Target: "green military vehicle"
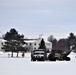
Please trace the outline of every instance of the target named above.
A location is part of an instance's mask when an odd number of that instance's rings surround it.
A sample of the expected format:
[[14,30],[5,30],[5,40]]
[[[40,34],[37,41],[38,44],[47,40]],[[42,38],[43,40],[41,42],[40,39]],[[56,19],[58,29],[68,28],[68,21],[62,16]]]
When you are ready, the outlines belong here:
[[67,51],[59,50],[52,50],[50,54],[48,56],[48,60],[53,61],[60,60],[60,61],[64,60],[69,61],[71,60],[70,57],[67,56],[71,53],[71,50],[65,50]]

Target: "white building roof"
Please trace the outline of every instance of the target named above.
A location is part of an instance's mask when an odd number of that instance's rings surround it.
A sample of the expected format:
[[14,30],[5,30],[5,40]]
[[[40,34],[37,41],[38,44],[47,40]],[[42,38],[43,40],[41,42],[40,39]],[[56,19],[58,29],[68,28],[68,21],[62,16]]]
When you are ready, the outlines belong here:
[[[40,42],[42,38],[41,39],[37,39],[31,40],[25,40],[25,42],[30,43],[36,42]],[[48,41],[44,39],[45,43],[52,43]]]
[[5,42],[7,40],[1,39],[0,40],[1,42]]
[[29,40],[24,42],[30,43],[31,42],[35,42],[35,40]]

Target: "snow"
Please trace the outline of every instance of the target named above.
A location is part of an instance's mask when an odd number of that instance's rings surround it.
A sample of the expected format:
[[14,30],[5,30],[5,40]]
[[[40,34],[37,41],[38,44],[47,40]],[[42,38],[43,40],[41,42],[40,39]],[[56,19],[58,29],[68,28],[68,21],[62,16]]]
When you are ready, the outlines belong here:
[[8,57],[9,56],[7,55],[11,53],[5,53],[0,52],[0,75],[76,75],[76,57],[75,59],[76,54],[74,53],[72,53],[68,56],[71,57],[71,61],[55,61],[57,62],[45,61],[42,62],[38,61],[39,62],[35,61],[37,62],[32,62],[30,59],[30,53],[26,53],[24,58],[21,57],[21,53],[19,54],[19,58],[16,58],[16,53],[14,53],[14,58]]

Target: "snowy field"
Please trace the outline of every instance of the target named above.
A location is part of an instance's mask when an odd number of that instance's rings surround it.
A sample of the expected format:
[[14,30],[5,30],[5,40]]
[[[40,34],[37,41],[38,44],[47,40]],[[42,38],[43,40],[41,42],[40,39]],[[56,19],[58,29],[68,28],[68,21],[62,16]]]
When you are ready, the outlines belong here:
[[[19,53],[19,58],[13,57],[15,58],[8,57],[8,53],[4,53],[0,52],[0,75],[76,75],[76,57],[75,59],[76,54],[72,53],[69,55],[71,57],[71,61],[59,61],[53,62],[49,61],[39,62],[31,62],[30,59],[30,53],[25,54],[25,56],[23,59]],[[15,53],[14,56],[16,55]]]

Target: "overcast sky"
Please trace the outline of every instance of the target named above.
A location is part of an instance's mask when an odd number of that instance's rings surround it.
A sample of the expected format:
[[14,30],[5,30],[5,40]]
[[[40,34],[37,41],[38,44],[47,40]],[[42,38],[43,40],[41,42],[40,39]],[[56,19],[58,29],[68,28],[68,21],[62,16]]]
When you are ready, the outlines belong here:
[[45,36],[53,35],[57,38],[63,38],[68,36],[70,32],[72,32],[76,34],[76,0],[0,0],[0,31],[1,31],[0,35],[4,34],[12,28],[14,28],[18,31],[19,31],[20,34],[24,34],[26,37],[30,37],[34,36],[38,37],[39,34],[43,34]]

